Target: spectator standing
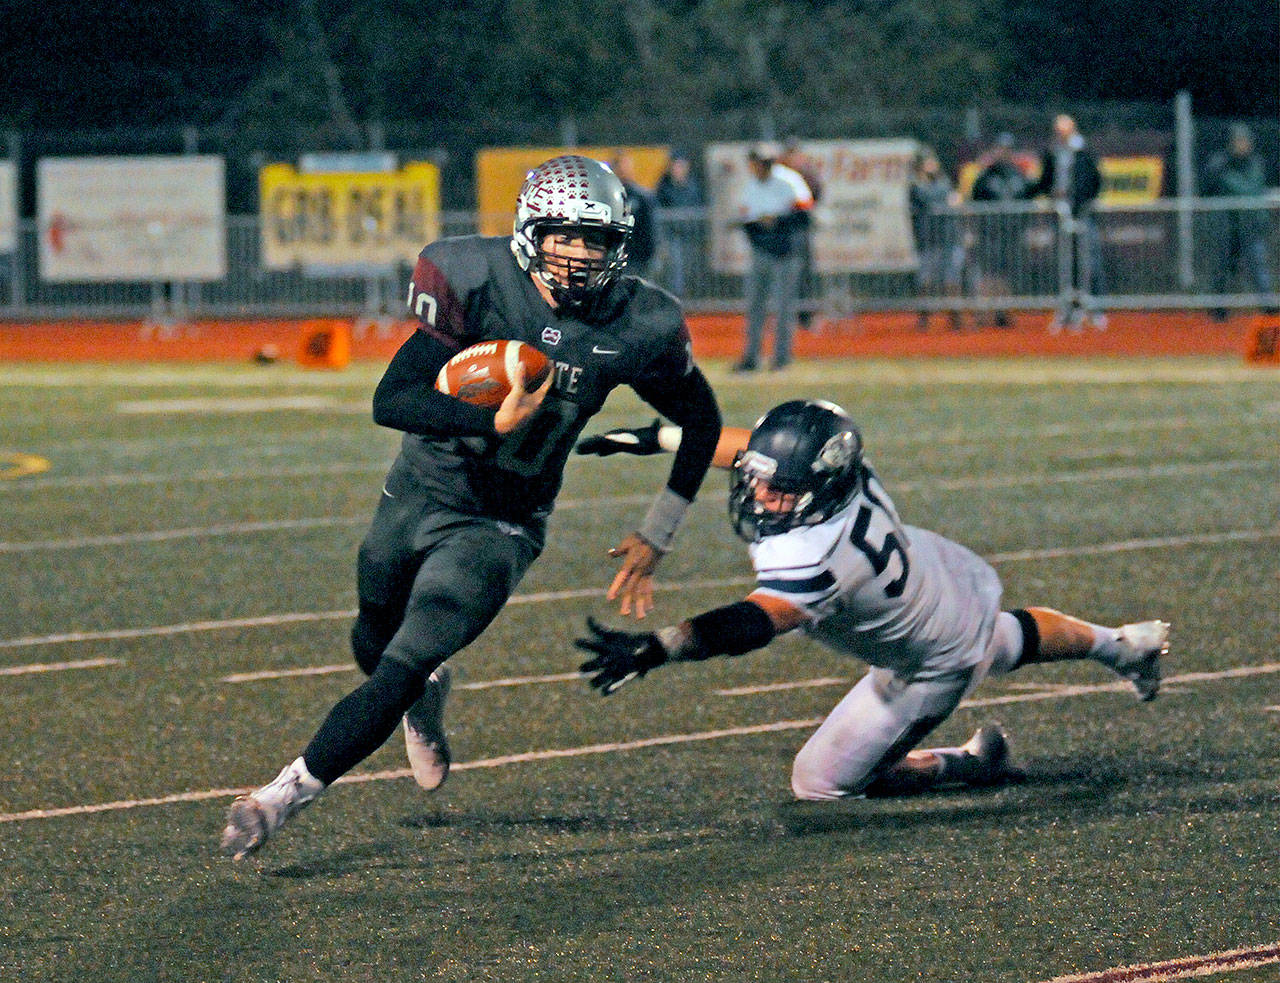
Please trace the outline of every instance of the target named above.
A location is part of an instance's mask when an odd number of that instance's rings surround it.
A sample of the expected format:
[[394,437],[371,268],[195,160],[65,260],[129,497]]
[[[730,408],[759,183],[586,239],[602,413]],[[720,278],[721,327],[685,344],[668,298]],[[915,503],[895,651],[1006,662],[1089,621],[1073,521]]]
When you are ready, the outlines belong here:
[[[965,259],[963,241],[957,216],[948,212],[959,200],[959,194],[943,171],[936,155],[931,151],[926,150],[917,155],[908,192],[911,224],[918,260],[916,281],[918,297],[923,298],[940,292],[947,296],[958,297],[961,291]],[[926,331],[929,326],[929,311],[923,308],[918,311],[917,330]],[[950,316],[953,329],[958,330],[963,326],[959,310],[952,310]]]
[[[1022,200],[1029,181],[1013,158],[1014,136],[1005,131],[999,135],[987,157],[987,162],[976,178],[971,189],[971,200],[978,203],[997,204]],[[998,280],[1000,292],[1008,293],[1014,268],[1012,251],[1016,243],[1006,215],[994,214],[982,216],[980,220],[979,269],[975,270],[975,279],[981,281],[983,275],[990,275]],[[1010,326],[1008,311],[998,309],[994,315],[996,327]]]
[[[1265,295],[1273,293],[1273,279],[1268,263],[1266,214],[1258,209],[1232,209],[1222,213],[1224,223],[1220,265],[1214,276],[1213,289],[1214,294],[1226,294],[1243,260],[1257,293]],[[1262,160],[1255,150],[1252,132],[1247,126],[1236,124],[1231,129],[1228,146],[1210,159],[1205,190],[1209,196],[1240,198],[1261,196],[1267,190]],[[1215,320],[1226,321],[1228,314],[1227,309],[1219,307],[1210,312]]]
[[[802,330],[810,330],[814,312],[806,302],[820,298],[819,283],[813,267],[813,210],[799,213],[802,234],[800,245],[802,255],[799,294],[801,301],[797,314],[797,325]],[[786,140],[780,162],[793,170],[803,178],[815,207],[821,200],[823,193],[823,185],[817,165],[802,149],[798,138],[791,137]]]
[[638,183],[634,159],[628,151],[619,151],[611,163],[612,169],[623,185],[634,222],[628,249],[626,272],[647,279],[651,274],[652,266],[658,243],[655,213],[656,206],[651,192]]
[[666,284],[673,294],[682,299],[686,295],[687,278],[692,260],[698,250],[697,224],[702,217],[698,212],[705,204],[702,188],[692,173],[691,162],[686,154],[678,151],[672,155],[669,165],[656,186],[656,202],[659,209],[661,240],[668,261],[664,265]]
[[1051,146],[1042,153],[1040,176],[1023,192],[1026,198],[1049,196],[1058,208],[1059,220],[1067,223],[1068,240],[1072,249],[1072,289],[1060,301],[1049,331],[1057,334],[1064,326],[1077,331],[1085,319],[1098,330],[1105,329],[1107,321],[1098,299],[1105,291],[1100,234],[1093,213],[1093,207],[1101,189],[1101,176],[1097,160],[1071,116],[1060,113],[1053,122],[1054,139]]
[[792,341],[799,298],[799,281],[803,257],[800,244],[804,235],[803,217],[812,207],[813,201],[802,175],[778,162],[779,152],[774,145],[762,144],[752,148],[748,155],[749,173],[739,199],[739,213],[750,248],[750,266],[746,278],[747,335],[743,357],[735,367],[734,372],[751,372],[759,367],[766,319],[771,306],[776,319],[772,368],[781,370],[791,363]]

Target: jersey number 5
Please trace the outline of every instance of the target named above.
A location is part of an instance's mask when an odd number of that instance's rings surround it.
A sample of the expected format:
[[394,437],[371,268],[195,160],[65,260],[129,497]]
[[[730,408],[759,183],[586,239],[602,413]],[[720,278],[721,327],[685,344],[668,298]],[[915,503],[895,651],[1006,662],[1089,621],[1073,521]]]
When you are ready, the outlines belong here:
[[896,598],[903,594],[909,573],[909,562],[907,554],[894,531],[889,531],[885,537],[883,544],[878,548],[871,545],[866,538],[873,512],[869,505],[863,504],[860,508],[850,534],[850,542],[866,556],[877,576],[884,572],[888,566],[891,558],[895,553],[900,557],[902,568],[900,575],[885,585],[884,590],[887,597]]

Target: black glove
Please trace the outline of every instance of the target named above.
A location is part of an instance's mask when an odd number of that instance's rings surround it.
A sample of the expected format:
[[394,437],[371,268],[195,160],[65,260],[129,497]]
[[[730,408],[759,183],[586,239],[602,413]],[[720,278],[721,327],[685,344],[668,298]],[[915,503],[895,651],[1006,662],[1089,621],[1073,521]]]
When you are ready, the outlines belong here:
[[655,418],[650,426],[634,429],[619,428],[584,438],[576,446],[576,453],[583,455],[607,456],[620,452],[643,456],[651,455],[663,451],[658,442],[659,419]]
[[589,683],[606,697],[632,678],[644,676],[648,671],[668,661],[669,655],[653,632],[630,632],[606,628],[588,616],[587,626],[593,637],[575,639],[575,645],[580,649],[595,653],[595,657],[579,665],[579,672],[586,674],[595,673]]

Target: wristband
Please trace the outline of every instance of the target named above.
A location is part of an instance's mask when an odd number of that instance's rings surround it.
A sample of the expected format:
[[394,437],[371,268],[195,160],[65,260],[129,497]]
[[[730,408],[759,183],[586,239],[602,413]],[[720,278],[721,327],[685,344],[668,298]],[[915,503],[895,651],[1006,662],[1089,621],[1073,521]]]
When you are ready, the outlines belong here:
[[662,425],[657,429],[656,441],[659,448],[663,451],[670,453],[677,451],[681,443],[682,433],[682,428],[671,425]]
[[767,646],[777,634],[772,620],[763,608],[749,601],[742,601],[703,613],[680,625],[661,629],[654,634],[671,661],[700,661],[719,655],[740,655]]
[[660,553],[665,553],[670,550],[675,534],[691,503],[686,499],[666,487],[656,496],[636,534]]

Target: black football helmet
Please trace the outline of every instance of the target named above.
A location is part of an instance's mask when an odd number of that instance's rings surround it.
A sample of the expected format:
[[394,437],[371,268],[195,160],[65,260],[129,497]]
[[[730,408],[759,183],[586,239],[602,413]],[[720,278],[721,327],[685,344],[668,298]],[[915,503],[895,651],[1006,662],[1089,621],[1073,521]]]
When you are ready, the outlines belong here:
[[[750,543],[801,526],[819,524],[838,512],[857,493],[863,469],[863,442],[856,424],[842,408],[822,400],[796,400],[781,404],[762,416],[753,429],[746,450],[739,454],[731,471],[729,505],[730,518],[738,535]],[[757,500],[757,490],[762,484],[781,494],[795,496],[791,507],[782,512],[767,508]]]
[[[564,155],[550,159],[529,172],[518,195],[511,247],[520,266],[545,282],[557,304],[570,309],[588,310],[625,265],[628,240],[634,224],[623,183],[606,164],[578,155]],[[604,251],[599,259],[568,260],[548,257],[541,246],[546,236],[554,233],[579,235],[589,244]]]

